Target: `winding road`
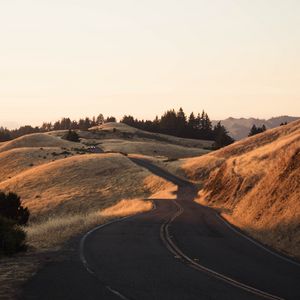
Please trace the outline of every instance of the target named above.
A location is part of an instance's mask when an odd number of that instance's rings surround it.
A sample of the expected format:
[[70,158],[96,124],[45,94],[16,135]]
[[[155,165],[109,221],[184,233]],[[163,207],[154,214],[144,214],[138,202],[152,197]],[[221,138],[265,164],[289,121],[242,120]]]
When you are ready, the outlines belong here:
[[25,285],[22,299],[101,299],[150,300],[221,299],[300,299],[300,265],[265,248],[230,226],[213,211],[194,202],[197,191],[190,183],[184,181],[144,160],[132,158],[133,162],[170,181],[177,185],[176,200],[160,199],[154,201],[155,207],[152,211],[100,226],[87,233],[81,240],[73,241],[80,244],[79,251],[69,251],[67,258],[50,263],[35,275],[31,281]]

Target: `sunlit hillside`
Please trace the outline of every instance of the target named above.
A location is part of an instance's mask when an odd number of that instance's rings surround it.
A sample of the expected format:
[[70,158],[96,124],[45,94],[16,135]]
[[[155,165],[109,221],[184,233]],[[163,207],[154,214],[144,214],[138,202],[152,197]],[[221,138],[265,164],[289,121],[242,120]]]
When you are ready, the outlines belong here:
[[[72,236],[114,215],[124,215],[150,209],[153,204],[137,199],[143,199],[149,196],[173,188],[172,184],[165,181],[133,163],[130,159],[119,153],[101,153],[93,154],[88,151],[88,146],[82,143],[69,142],[61,138],[66,131],[48,133],[27,135],[11,141],[0,144],[0,190],[7,192],[12,191],[17,193],[21,196],[24,206],[28,207],[31,213],[30,224],[27,230],[30,245],[37,248],[44,247],[49,247],[60,244]],[[91,139],[95,134],[88,132],[79,132],[82,141],[94,143]],[[124,150],[129,142],[123,140],[118,149],[112,149],[117,152]],[[170,145],[170,149],[178,147],[175,145]],[[124,204],[118,204],[122,199]],[[149,147],[146,142],[144,147]]]
[[244,140],[217,151],[201,157],[184,160],[182,168],[189,178],[197,182],[202,181],[205,185],[199,196],[199,202],[218,208],[223,212],[223,216],[231,222],[246,231],[259,240],[280,250],[300,258],[300,207],[299,203],[300,195],[300,122],[296,121],[288,125],[283,126]]
[[67,148],[78,147],[78,144],[61,139],[57,137],[42,133],[33,133],[35,134],[31,134],[23,136],[22,136],[11,141],[0,143],[0,152],[1,152],[16,148],[29,147],[62,147]]

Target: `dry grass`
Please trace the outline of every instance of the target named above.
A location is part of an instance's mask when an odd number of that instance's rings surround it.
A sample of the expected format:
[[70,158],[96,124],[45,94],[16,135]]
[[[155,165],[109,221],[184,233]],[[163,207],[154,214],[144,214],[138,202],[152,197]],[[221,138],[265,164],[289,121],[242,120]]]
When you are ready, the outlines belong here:
[[115,205],[103,210],[94,211],[84,214],[82,213],[66,215],[63,217],[55,217],[41,223],[32,225],[26,229],[28,237],[28,244],[37,249],[47,249],[62,245],[66,241],[72,237],[89,230],[97,225],[105,223],[112,219],[132,215],[150,210],[152,207],[152,202],[138,199],[132,199],[130,200],[122,200]]
[[112,139],[108,139],[99,143],[99,147],[100,147],[105,151],[109,151],[122,152],[128,154],[138,154],[150,156],[165,157],[171,159],[176,159],[180,158],[198,156],[210,152],[207,150],[196,148],[190,148],[182,146],[176,145],[155,141],[132,141]]
[[205,184],[205,188],[200,192],[198,201],[212,206],[224,211],[224,216],[233,223],[264,243],[290,255],[300,258],[300,207],[299,203],[300,195],[300,122],[298,121],[285,126],[271,130],[264,133],[239,142],[220,150],[205,156],[185,160],[182,167],[188,176],[194,180],[202,180]]
[[146,178],[151,175],[148,171],[136,165],[127,158],[119,154],[88,154],[75,156],[38,166],[32,168],[17,175],[10,179],[0,183],[0,189],[6,191],[13,191],[18,193],[22,197],[24,205],[28,207],[32,215],[31,222],[37,222],[53,216],[60,216],[72,214],[80,212],[87,212],[104,208],[114,204],[121,199],[138,197],[148,195],[156,191],[155,182],[154,182],[151,190],[143,183]]
[[17,148],[5,151],[0,153],[0,171],[1,175],[0,182],[7,180],[17,175],[22,172],[33,168],[34,167],[44,164],[71,156],[76,155],[76,151],[68,149],[55,147],[30,147],[25,148]]
[[213,143],[212,141],[192,139],[181,138],[163,134],[147,132],[139,129],[137,129],[122,123],[117,123],[111,122],[113,123],[107,123],[90,129],[90,131],[96,133],[108,136],[112,139],[119,139],[120,137],[134,139],[135,141],[142,140],[150,140],[158,142],[163,142],[176,145],[192,148],[210,148]]
[[11,141],[5,142],[0,144],[0,152],[1,152],[16,148],[33,147],[58,147],[71,148],[75,148],[79,146],[84,146],[77,143],[67,141],[57,137],[42,133],[34,133],[36,134],[31,134],[20,137],[15,139]]

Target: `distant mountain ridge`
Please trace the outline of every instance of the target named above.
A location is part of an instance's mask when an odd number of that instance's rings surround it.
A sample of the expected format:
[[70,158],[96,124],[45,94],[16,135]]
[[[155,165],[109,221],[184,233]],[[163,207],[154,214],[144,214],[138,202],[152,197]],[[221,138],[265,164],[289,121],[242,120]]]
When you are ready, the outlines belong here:
[[300,119],[300,117],[284,116],[280,116],[278,117],[274,117],[269,119],[247,118],[235,118],[231,117],[224,120],[212,121],[213,125],[217,124],[217,122],[221,121],[222,125],[224,125],[227,129],[232,137],[236,140],[240,140],[248,136],[250,130],[253,125],[260,126],[264,125],[268,128],[266,129],[271,129],[280,126],[280,124],[287,122],[288,123],[295,121]]

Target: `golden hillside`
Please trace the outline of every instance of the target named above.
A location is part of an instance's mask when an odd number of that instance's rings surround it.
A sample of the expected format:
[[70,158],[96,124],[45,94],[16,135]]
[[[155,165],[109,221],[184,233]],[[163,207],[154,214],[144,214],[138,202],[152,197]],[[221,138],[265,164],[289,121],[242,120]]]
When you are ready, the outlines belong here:
[[65,150],[59,147],[28,147],[24,148],[16,148],[2,152],[0,152],[0,172],[1,176],[0,178],[0,182],[7,180],[23,171],[34,168],[36,166],[51,162],[56,160],[65,158],[69,156],[77,154],[77,152],[73,150],[67,149]]
[[[137,166],[127,158],[119,154],[88,154],[84,155],[79,155],[63,159],[37,166],[18,174],[10,179],[0,183],[0,190],[9,191],[13,191],[19,194],[22,198],[24,205],[30,209],[32,215],[31,222],[42,220],[44,216],[48,217],[52,215],[58,216],[71,213],[75,213],[103,208],[113,204],[118,200],[129,197],[132,198],[152,192],[156,192],[155,177],[152,178],[154,182],[151,187],[148,181],[150,173],[142,168]],[[162,182],[157,179],[158,188]]]
[[264,243],[296,257],[300,258],[300,207],[299,203],[300,195],[300,122],[296,121],[288,125],[280,127],[238,142],[220,150],[201,157],[184,160],[182,167],[188,177],[195,181],[202,181],[205,185],[199,196],[199,201],[222,210],[224,216],[230,221]]
[[23,136],[22,136],[11,141],[0,143],[0,152],[1,152],[16,148],[31,147],[55,147],[74,148],[78,147],[78,143],[75,143],[64,140],[58,137],[42,133],[33,133],[35,134],[30,134]]
[[169,159],[173,159],[182,158],[192,157],[202,155],[211,151],[199,148],[190,148],[178,145],[171,144],[154,141],[130,141],[122,140],[108,139],[100,142],[98,146],[105,151],[109,151],[122,152],[128,154],[141,154],[141,155],[165,157]]

